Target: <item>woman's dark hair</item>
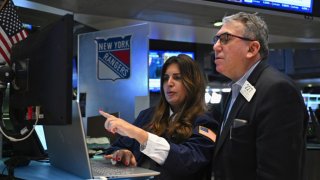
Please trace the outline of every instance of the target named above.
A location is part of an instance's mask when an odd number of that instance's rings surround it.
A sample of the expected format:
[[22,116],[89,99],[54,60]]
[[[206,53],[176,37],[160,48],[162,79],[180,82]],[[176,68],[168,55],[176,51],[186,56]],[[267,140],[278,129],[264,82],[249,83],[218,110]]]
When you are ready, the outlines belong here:
[[[192,124],[194,119],[199,115],[205,113],[206,107],[204,98],[205,90],[205,83],[202,72],[196,62],[192,60],[192,58],[184,54],[179,54],[181,55],[171,57],[165,62],[161,72],[161,97],[159,102],[155,109],[155,112],[152,120],[150,124],[148,125],[147,130],[151,132],[160,136],[164,135],[167,137],[174,137],[179,141],[186,139],[191,136],[192,132]],[[168,67],[172,64],[177,64],[179,68],[181,76],[181,80],[187,92],[186,98],[183,104],[178,112],[175,112],[175,116],[174,121],[169,120],[170,116],[170,105],[165,97],[165,93],[163,90],[164,76]]]

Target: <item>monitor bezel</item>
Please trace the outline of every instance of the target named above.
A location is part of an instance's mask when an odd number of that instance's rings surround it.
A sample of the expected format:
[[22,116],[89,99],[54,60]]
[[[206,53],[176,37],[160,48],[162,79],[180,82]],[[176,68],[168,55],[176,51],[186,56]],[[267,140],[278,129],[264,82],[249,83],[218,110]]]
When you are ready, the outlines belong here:
[[[308,12],[300,10],[288,9],[282,8],[278,8],[275,6],[266,6],[254,4],[246,3],[242,1],[238,2],[238,1],[219,0],[204,0],[214,2],[228,4],[236,5],[240,6],[249,7],[261,9],[270,10],[280,12],[290,13],[304,15],[311,16],[315,16],[318,14],[315,12],[319,11],[319,7],[316,5],[320,3],[315,2],[317,1],[311,0],[310,0],[311,2],[310,12]],[[318,16],[320,13],[320,11],[319,13]]]

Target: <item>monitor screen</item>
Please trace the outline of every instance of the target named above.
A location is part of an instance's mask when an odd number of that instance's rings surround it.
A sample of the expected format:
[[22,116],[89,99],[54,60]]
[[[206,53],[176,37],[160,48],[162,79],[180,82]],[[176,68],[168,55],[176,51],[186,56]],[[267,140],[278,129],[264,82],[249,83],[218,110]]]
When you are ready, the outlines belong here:
[[45,152],[46,150],[47,152],[47,145],[45,137],[44,129],[42,125],[36,125],[35,127],[35,131],[40,141],[41,145],[41,146]]
[[78,86],[78,77],[77,58],[75,55],[72,60],[72,86],[74,90],[76,90]]
[[10,120],[17,129],[18,124],[25,124],[25,122],[34,122],[35,119],[36,109],[40,109],[40,113],[38,124],[45,125],[62,125],[71,123],[72,95],[72,77],[73,37],[73,15],[65,15],[52,24],[40,29],[12,47],[11,61],[15,76],[10,86],[9,107]]
[[273,10],[277,10],[287,12],[299,13],[303,14],[307,14],[311,15],[313,12],[313,0],[206,0],[208,1],[221,2],[233,4],[248,6],[262,8]]
[[160,86],[161,70],[164,63],[168,58],[172,56],[176,56],[180,54],[184,54],[189,55],[193,60],[194,58],[194,52],[188,51],[173,51],[155,50],[150,50],[148,59],[149,61],[149,88],[150,92],[160,92]]

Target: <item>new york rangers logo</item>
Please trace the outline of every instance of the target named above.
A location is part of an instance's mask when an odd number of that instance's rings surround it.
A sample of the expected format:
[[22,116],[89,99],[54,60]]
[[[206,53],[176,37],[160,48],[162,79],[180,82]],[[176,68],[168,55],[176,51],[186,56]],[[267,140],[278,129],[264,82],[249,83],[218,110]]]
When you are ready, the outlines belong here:
[[131,59],[130,61],[131,50],[130,45],[131,47],[131,35],[126,36],[122,37],[103,38],[99,38],[95,39],[97,46],[97,56],[98,62],[97,66],[98,74],[98,79],[107,79],[111,80],[124,79],[128,79],[130,76],[130,65]]

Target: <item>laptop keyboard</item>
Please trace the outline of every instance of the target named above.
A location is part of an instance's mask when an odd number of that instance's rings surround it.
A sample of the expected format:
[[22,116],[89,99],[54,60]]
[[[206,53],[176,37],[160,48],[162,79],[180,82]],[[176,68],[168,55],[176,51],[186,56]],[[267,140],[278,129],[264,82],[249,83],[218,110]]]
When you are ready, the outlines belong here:
[[134,170],[132,167],[121,166],[113,165],[109,162],[105,161],[94,160],[90,160],[91,166],[93,173],[98,175],[110,177],[111,176],[118,176],[132,174]]

